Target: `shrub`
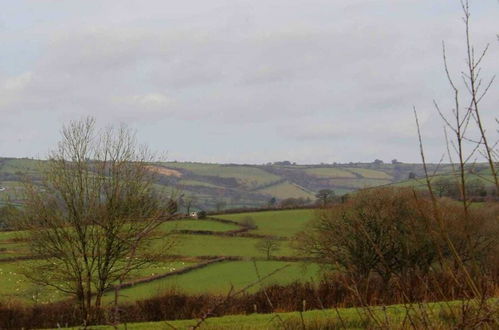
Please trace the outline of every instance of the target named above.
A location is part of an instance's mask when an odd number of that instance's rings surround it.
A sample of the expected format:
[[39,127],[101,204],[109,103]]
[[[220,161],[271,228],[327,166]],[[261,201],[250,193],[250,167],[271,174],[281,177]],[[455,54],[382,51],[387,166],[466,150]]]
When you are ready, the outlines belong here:
[[254,220],[251,216],[246,216],[242,219],[241,224],[242,225],[250,229],[257,229],[257,226]]
[[454,245],[463,262],[475,262],[479,260],[484,267],[490,259],[497,255],[498,235],[497,215],[499,214],[497,207],[475,208],[469,210],[469,216],[472,221],[468,221],[460,206],[454,201],[444,199],[439,202],[445,224],[437,224],[434,217],[434,209],[430,199],[408,188],[380,188],[360,191],[344,203],[318,212],[308,230],[296,236],[297,248],[304,254],[315,257],[334,268],[343,270],[360,279],[366,279],[373,274],[379,276],[387,283],[394,275],[402,279],[410,274],[425,275],[444,258],[453,256],[444,237],[447,237]]

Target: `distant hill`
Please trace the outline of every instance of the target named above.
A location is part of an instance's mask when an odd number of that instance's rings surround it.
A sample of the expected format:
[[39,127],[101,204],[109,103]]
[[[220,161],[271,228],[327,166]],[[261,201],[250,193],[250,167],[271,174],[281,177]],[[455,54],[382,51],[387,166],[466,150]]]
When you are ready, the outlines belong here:
[[[195,209],[214,209],[217,204],[222,205],[226,208],[247,207],[257,207],[267,204],[272,197],[281,200],[288,198],[305,198],[315,199],[315,193],[322,189],[330,189],[341,195],[362,188],[394,184],[399,185],[418,185],[418,180],[408,180],[409,176],[423,177],[423,169],[421,164],[413,164],[399,163],[395,164],[373,163],[326,164],[314,165],[278,165],[274,164],[258,165],[218,164],[186,162],[165,162],[156,164],[150,168],[158,173],[158,188],[166,188],[168,192],[173,190],[186,196],[196,196]],[[38,171],[41,161],[29,159],[0,158],[0,187],[6,188],[0,191],[0,204],[8,199],[13,202],[22,203],[22,178],[27,173],[36,180],[39,176]],[[450,172],[450,165],[437,166],[430,163],[430,170],[442,175]],[[480,168],[477,170],[486,171]]]

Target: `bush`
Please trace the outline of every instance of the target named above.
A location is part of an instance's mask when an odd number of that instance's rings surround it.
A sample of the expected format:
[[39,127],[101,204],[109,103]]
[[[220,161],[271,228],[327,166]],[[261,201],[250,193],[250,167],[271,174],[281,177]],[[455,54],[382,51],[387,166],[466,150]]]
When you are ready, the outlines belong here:
[[251,216],[246,216],[242,219],[241,224],[241,225],[250,229],[257,229],[257,226],[254,220]]
[[438,266],[437,260],[441,262],[447,257],[451,260],[452,255],[446,236],[451,241],[464,262],[480,262],[484,267],[497,253],[498,241],[497,207],[474,208],[469,210],[469,218],[465,216],[460,205],[455,201],[443,199],[439,203],[445,224],[436,223],[433,204],[430,199],[408,188],[401,189],[393,188],[380,188],[360,191],[344,203],[324,210],[320,210],[307,231],[297,235],[297,247],[303,254],[315,257],[327,264],[345,271],[354,277],[365,279],[372,275],[378,275],[387,283],[393,276],[403,278],[411,274],[427,275],[431,267]]

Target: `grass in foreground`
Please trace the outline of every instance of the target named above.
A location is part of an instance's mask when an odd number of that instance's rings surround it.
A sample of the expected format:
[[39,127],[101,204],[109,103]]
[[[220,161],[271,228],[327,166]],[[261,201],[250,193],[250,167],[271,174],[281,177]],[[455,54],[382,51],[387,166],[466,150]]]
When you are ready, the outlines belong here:
[[[450,317],[451,313],[458,313],[462,303],[454,301],[455,302],[443,302],[408,305],[394,305],[386,307],[355,308],[343,308],[307,311],[302,313],[296,312],[264,314],[237,315],[209,318],[203,323],[201,329],[244,329],[248,330],[293,329],[363,329],[367,328],[386,329],[401,329],[421,326],[419,327],[446,329],[456,327],[455,319]],[[197,320],[178,320],[176,321],[168,321],[137,323],[131,323],[117,327],[121,329],[186,329],[196,324]],[[423,314],[427,316],[426,324],[420,323],[420,318]],[[107,326],[101,326],[94,329],[112,329]],[[497,301],[492,303],[494,308],[498,308]]]

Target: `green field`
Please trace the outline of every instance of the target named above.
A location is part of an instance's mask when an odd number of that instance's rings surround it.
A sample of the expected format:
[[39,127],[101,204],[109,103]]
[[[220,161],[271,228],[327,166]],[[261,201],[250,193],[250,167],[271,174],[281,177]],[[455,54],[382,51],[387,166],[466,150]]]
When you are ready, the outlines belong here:
[[[227,231],[243,228],[235,224],[225,223],[208,219],[203,220],[183,219],[163,223],[157,230],[157,239],[153,242],[155,251],[164,255],[166,260],[173,255],[176,261],[162,261],[130,274],[126,281],[136,280],[170,272],[185,267],[206,261],[205,258],[236,257],[236,260],[226,261],[213,264],[183,274],[156,280],[129,288],[123,290],[124,300],[135,300],[154,296],[172,288],[189,293],[225,293],[231,283],[236,288],[240,288],[256,280],[257,276],[252,260],[255,258],[261,277],[285,265],[290,265],[265,281],[263,285],[277,283],[284,284],[294,281],[308,281],[318,276],[318,267],[314,265],[304,268],[302,262],[267,261],[265,253],[257,249],[256,245],[263,238],[221,235]],[[15,299],[26,303],[49,302],[67,298],[68,297],[50,288],[38,286],[29,281],[22,273],[30,270],[29,264],[37,262],[29,260],[13,261],[12,258],[30,255],[27,242],[28,237],[26,232],[0,232],[0,280],[3,284],[0,288],[0,301]],[[254,234],[280,236],[289,238],[304,228],[305,224],[314,214],[313,210],[306,209],[302,210],[287,210],[219,215],[220,218],[229,219],[238,222],[249,216],[253,218],[258,228],[249,232]],[[279,248],[272,256],[291,256],[295,254],[290,245],[290,239],[282,239]],[[204,235],[189,233],[173,233],[174,230],[209,231],[211,235]],[[173,241],[173,248],[169,245]],[[250,291],[260,288],[254,287]]]
[[[465,173],[465,178],[466,182],[479,181],[484,184],[485,187],[489,187],[494,183],[493,177],[490,173],[490,170],[484,170],[477,173]],[[415,179],[410,179],[391,184],[391,186],[398,187],[412,187],[420,189],[423,189],[427,187],[426,179],[423,177]],[[439,174],[431,177],[431,182],[435,182],[439,179],[448,179],[452,182],[459,182],[460,178],[456,175],[444,174]]]
[[330,181],[333,185],[343,187],[348,187],[353,190],[354,189],[359,189],[378,186],[390,184],[391,182],[390,180],[382,179],[347,179],[339,178],[337,179],[331,179]]
[[[34,261],[16,261],[14,262],[0,262],[0,279],[3,283],[0,287],[0,302],[5,301],[15,300],[27,303],[47,303],[69,298],[70,297],[50,287],[36,285],[22,274],[29,271],[29,265]],[[165,273],[186,267],[195,263],[183,261],[177,261],[173,262],[160,262],[151,264],[144,268],[133,272],[129,275],[128,280],[133,280]]]
[[39,172],[40,166],[40,162],[36,160],[23,158],[17,159],[8,159],[2,160],[2,172],[13,174],[19,173],[24,174],[35,174]]
[[[330,189],[341,195],[362,188],[396,183],[406,180],[411,172],[422,178],[423,172],[422,164],[385,164],[359,163],[320,165],[278,165],[274,164],[256,165],[248,165],[178,162],[161,162],[150,167],[159,174],[155,187],[163,194],[169,194],[173,191],[179,194],[197,197],[192,210],[214,211],[222,200],[225,204],[225,209],[246,207],[250,208],[266,206],[272,197],[280,201],[289,198],[310,198],[313,203],[316,193],[322,189]],[[8,188],[0,193],[0,206],[5,205],[8,199],[18,205],[22,205],[22,183],[26,175],[33,178],[35,183],[40,183],[40,168],[44,165],[44,160],[0,158],[0,186]],[[441,174],[449,173],[451,169],[448,164],[428,164],[429,171]],[[476,164],[475,170],[486,178],[491,178],[486,164]],[[187,211],[181,205],[181,211]]]
[[[255,246],[260,239],[256,238],[236,237],[207,235],[176,235],[172,238],[175,242],[175,247],[171,250],[172,254],[192,257],[209,256],[217,256],[264,257],[263,253],[258,251]],[[281,249],[274,255],[279,256],[290,256],[294,253],[289,246],[289,242],[285,241],[282,244]]]
[[[263,286],[274,284],[285,284],[297,281],[308,281],[318,278],[318,267],[314,265],[306,266],[295,262],[291,263],[287,262],[271,261],[256,261],[256,263],[249,261],[235,261],[231,262],[224,262],[212,264],[200,269],[196,270],[180,275],[176,275],[162,279],[147,283],[136,285],[130,288],[125,289],[121,292],[124,296],[126,301],[130,301],[147,298],[156,295],[173,290],[196,294],[201,293],[208,293],[224,295],[228,293],[232,285],[234,290],[239,290],[253,283],[258,281],[257,269],[261,278],[280,268],[285,267],[260,283],[249,288],[246,292],[253,292],[258,290]],[[108,300],[113,297],[110,293]]]
[[271,196],[273,196],[279,199],[294,198],[310,198],[312,201],[316,195],[309,191],[304,188],[292,183],[288,182],[284,182],[279,184],[273,185],[272,186],[257,190],[257,192]]
[[239,229],[241,227],[231,224],[214,221],[211,221],[207,219],[203,220],[187,219],[183,219],[185,220],[169,221],[164,223],[158,228],[163,231],[166,232],[173,230],[186,230],[207,231],[222,232]]
[[[441,302],[407,306],[397,305],[362,308],[342,308],[306,311],[301,313],[295,312],[264,314],[233,315],[209,318],[203,323],[201,329],[233,329],[256,330],[293,329],[380,329],[386,328],[401,329],[411,328],[411,322],[417,324],[421,323],[421,328],[433,328],[444,329],[455,328],[455,324],[450,323],[448,315],[458,312],[461,304],[455,300],[451,302]],[[168,321],[137,323],[127,324],[126,329],[138,330],[147,329],[187,329],[196,324],[199,320],[179,320],[175,321]],[[427,316],[423,322],[417,313],[422,309],[426,312],[422,314]],[[112,329],[108,326],[102,326],[95,329]],[[118,328],[125,329],[125,325]]]
[[304,170],[305,173],[316,176],[326,178],[356,178],[356,176],[352,173],[346,170],[337,168],[309,168]]
[[386,179],[391,180],[392,176],[382,171],[378,170],[367,169],[359,168],[348,168],[349,171],[362,176],[363,178],[372,179]]
[[264,235],[269,235],[290,237],[294,235],[298,232],[304,229],[305,224],[314,216],[314,209],[299,209],[297,210],[290,210],[270,211],[246,213],[232,214],[221,215],[217,217],[224,219],[234,220],[239,222],[248,217],[253,219],[258,228],[252,232]]
[[183,179],[179,181],[179,183],[180,187],[185,186],[194,186],[203,187],[216,188],[220,188],[219,186],[206,182],[197,180],[193,180]]
[[280,177],[265,171],[259,168],[250,166],[237,166],[214,164],[186,163],[176,163],[166,163],[165,165],[170,168],[177,169],[184,169],[201,176],[214,176],[224,178],[234,178],[246,186],[252,187],[256,187],[260,185],[270,183],[279,180]]

